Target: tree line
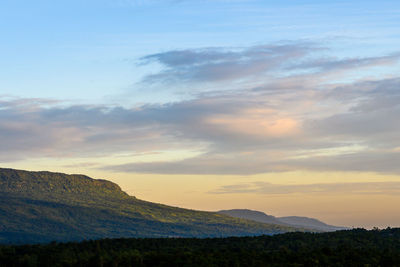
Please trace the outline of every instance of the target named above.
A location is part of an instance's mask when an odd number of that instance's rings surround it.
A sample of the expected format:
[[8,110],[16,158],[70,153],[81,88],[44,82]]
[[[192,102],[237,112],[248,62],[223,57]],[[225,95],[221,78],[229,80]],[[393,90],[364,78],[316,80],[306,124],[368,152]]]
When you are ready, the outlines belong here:
[[32,245],[0,245],[0,266],[90,266],[212,266],[345,266],[400,266],[400,228],[388,228],[383,230],[375,229],[371,230],[357,229],[325,233],[305,233],[299,232],[282,234],[271,236],[243,237],[213,238],[142,238],[89,240],[81,242],[60,243],[54,242],[48,244]]

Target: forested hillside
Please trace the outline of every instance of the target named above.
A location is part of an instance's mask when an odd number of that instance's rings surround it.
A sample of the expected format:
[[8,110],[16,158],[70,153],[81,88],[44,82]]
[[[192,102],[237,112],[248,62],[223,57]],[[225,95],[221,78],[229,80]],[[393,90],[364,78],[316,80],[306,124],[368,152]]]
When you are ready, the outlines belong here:
[[128,195],[120,189],[118,185],[108,181],[93,179],[83,175],[68,175],[60,173],[22,171],[10,169],[0,169],[0,243],[32,243],[56,241],[76,241],[90,239],[126,237],[215,237],[272,234],[294,231],[303,229],[262,223],[235,218],[212,212],[208,212],[185,209],[144,201]]
[[0,246],[0,266],[39,266],[43,267],[72,266],[167,266],[243,266],[247,267],[274,266],[400,266],[400,228],[393,229],[367,231],[363,229],[358,229],[325,233],[289,233],[270,236],[248,237],[239,237],[203,239],[185,238],[141,239],[111,239],[62,244],[53,243],[45,245],[23,246]]

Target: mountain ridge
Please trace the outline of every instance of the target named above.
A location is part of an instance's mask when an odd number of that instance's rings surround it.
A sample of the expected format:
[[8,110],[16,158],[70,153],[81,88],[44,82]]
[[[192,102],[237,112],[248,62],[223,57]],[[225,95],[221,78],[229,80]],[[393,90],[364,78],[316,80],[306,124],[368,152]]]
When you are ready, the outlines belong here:
[[283,223],[274,216],[270,215],[269,215],[263,212],[258,211],[249,209],[232,209],[228,210],[221,210],[217,212],[223,214],[237,218],[243,218],[261,222],[264,223],[282,224]]
[[280,225],[285,226],[296,227],[300,227],[305,228],[311,230],[326,231],[330,231],[345,230],[350,228],[339,226],[335,226],[327,224],[317,219],[301,216],[294,216],[276,217],[259,211],[247,209],[232,209],[228,210],[221,210],[217,212],[223,214],[233,217],[252,220],[264,223],[271,223]]
[[37,172],[0,168],[0,243],[28,243],[58,241],[77,241],[87,239],[127,237],[209,237],[266,235],[295,231],[306,231],[302,228],[290,227],[272,224],[267,224],[244,219],[235,218],[213,212],[191,210],[154,203],[135,198],[122,191],[118,185],[106,180],[97,180],[84,175],[71,175],[44,171]]
[[54,192],[55,189],[57,192],[80,193],[84,192],[87,193],[101,193],[104,195],[110,196],[114,194],[118,194],[128,196],[118,185],[110,181],[102,179],[94,179],[82,174],[66,174],[57,172],[41,171],[34,172],[32,171],[19,170],[7,168],[0,168],[0,188],[2,192],[12,192],[32,196],[35,192],[40,191],[40,193]]

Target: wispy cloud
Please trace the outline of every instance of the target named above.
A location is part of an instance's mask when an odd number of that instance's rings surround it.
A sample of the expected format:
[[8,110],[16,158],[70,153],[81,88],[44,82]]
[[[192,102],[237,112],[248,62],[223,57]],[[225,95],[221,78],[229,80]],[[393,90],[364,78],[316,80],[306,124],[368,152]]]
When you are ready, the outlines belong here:
[[400,53],[393,53],[388,55],[371,57],[337,58],[325,56],[323,52],[330,50],[312,43],[289,42],[273,45],[261,45],[244,48],[240,47],[236,48],[213,48],[174,50],[145,56],[140,59],[141,64],[158,63],[163,67],[161,71],[148,75],[143,79],[143,83],[177,84],[186,83],[191,84],[209,82],[227,82],[231,83],[239,81],[261,81],[265,83],[269,80],[285,77],[308,76],[312,74],[323,74],[342,73],[346,71],[357,69],[392,65],[398,62],[400,58]]
[[[187,109],[181,109],[189,119],[185,125],[179,124],[174,125],[182,135],[196,140],[204,140],[210,144],[210,150],[202,155],[176,162],[135,163],[109,167],[114,170],[130,172],[185,174],[189,173],[212,174],[251,174],[275,171],[302,170],[317,170],[368,171],[388,173],[400,173],[398,165],[400,154],[394,148],[399,147],[398,140],[400,109],[398,98],[399,79],[388,79],[378,81],[362,82],[334,88],[321,92],[317,89],[286,91],[271,95],[264,91],[252,96],[247,94],[232,98],[224,96],[192,101],[185,104]],[[339,93],[344,91],[352,97],[345,97]],[[177,119],[181,115],[174,113]],[[181,105],[177,104],[174,109]]]
[[144,82],[159,82],[163,83],[180,82],[209,82],[238,80],[277,71],[295,60],[303,57],[320,48],[308,43],[296,43],[292,44],[263,45],[246,48],[211,48],[169,51],[161,53],[149,55],[141,58],[142,64],[148,64],[153,62],[157,62],[166,68],[160,72],[145,77]]
[[329,183],[307,184],[299,184],[291,185],[275,184],[264,182],[255,182],[251,183],[247,183],[230,185],[223,186],[208,193],[215,194],[241,194],[246,193],[269,194],[276,194],[280,195],[285,194],[338,194],[361,194],[374,195],[378,194],[391,195],[398,195],[400,192],[400,182],[369,182],[347,183]]
[[[178,159],[166,161],[158,160],[142,162],[135,160],[123,164],[97,167],[108,170],[127,172],[184,174],[250,174],[281,171],[306,170],[374,171],[385,173],[400,173],[398,163],[400,159],[398,134],[400,130],[400,78],[387,78],[340,83],[326,83],[324,75],[334,69],[347,70],[366,65],[392,64],[398,57],[397,53],[390,56],[304,63],[316,48],[314,44],[289,44],[258,46],[236,49],[226,48],[173,51],[143,57],[144,61],[156,61],[164,65],[167,69],[156,75],[166,75],[178,80],[218,81],[223,80],[236,90],[218,90],[194,95],[191,99],[178,102],[130,107],[99,105],[71,105],[61,102],[38,99],[12,99],[8,97],[0,98],[0,156],[2,162],[35,157],[84,157],[93,158],[122,153],[149,153],[167,150],[185,150],[196,151]],[[316,67],[322,70],[309,74],[289,73],[284,77],[268,80],[264,79],[265,72],[280,72],[289,65],[305,70]],[[235,81],[255,76],[261,82],[255,86],[241,88],[236,86]],[[146,79],[155,78],[148,75]]]
[[386,56],[373,57],[355,58],[346,58],[342,59],[332,58],[319,58],[311,60],[307,60],[301,63],[292,65],[287,69],[312,69],[320,71],[325,71],[344,70],[361,68],[365,67],[384,66],[397,63],[400,58],[400,53],[393,53]]
[[[155,162],[134,162],[122,165],[100,167],[114,171],[156,173],[247,174],[305,169],[314,170],[368,171],[400,173],[397,163],[400,159],[398,138],[400,111],[400,101],[394,101],[398,96],[399,78],[353,84],[346,87],[332,88],[329,94],[320,94],[318,90],[286,91],[271,95],[263,90],[257,93],[227,94],[162,105],[147,105],[137,108],[97,106],[60,106],[56,103],[49,103],[34,99],[2,100],[0,104],[0,144],[3,148],[0,152],[0,160],[5,161],[35,157],[72,157],[77,156],[94,157],[123,152],[147,152],[179,149],[197,149],[204,153],[192,158],[188,158],[177,161]],[[345,100],[341,94],[334,95],[334,91],[346,91],[354,97]],[[334,108],[329,107],[334,103]]]

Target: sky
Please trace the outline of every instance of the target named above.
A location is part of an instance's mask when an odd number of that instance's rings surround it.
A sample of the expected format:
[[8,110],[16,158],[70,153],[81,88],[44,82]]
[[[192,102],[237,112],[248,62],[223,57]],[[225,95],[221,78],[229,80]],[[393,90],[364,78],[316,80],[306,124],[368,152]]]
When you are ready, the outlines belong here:
[[142,199],[192,209],[211,210],[242,208],[258,210],[277,216],[293,215],[315,217],[331,224],[369,228],[374,227],[400,226],[400,3],[396,1],[338,1],[180,0],[36,0],[2,0],[0,7],[0,167],[78,173],[116,182],[128,193]]

